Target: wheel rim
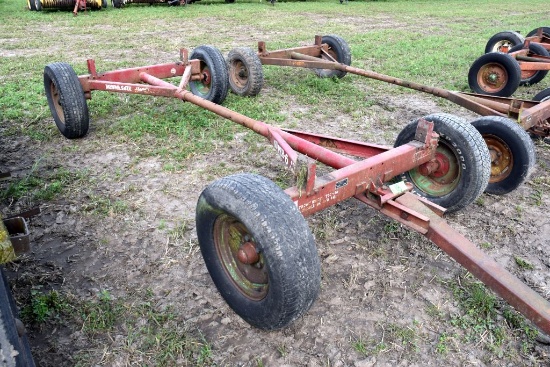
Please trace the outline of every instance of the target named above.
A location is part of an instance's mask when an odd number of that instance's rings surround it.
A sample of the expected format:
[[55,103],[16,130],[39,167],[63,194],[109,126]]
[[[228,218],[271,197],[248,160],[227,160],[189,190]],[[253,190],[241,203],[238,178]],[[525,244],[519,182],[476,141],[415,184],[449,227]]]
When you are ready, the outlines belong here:
[[495,43],[491,51],[492,52],[499,52],[506,53],[514,46],[512,42],[509,40],[502,40],[496,43]]
[[55,85],[55,83],[51,82],[50,83],[50,91],[52,99],[53,104],[55,108],[56,113],[59,120],[63,125],[65,124],[65,120],[64,115],[63,108],[61,104],[61,100],[59,92]]
[[496,63],[488,63],[481,68],[477,75],[477,80],[478,84],[481,88],[487,92],[492,93],[498,92],[504,88],[508,81],[508,74],[506,70],[500,64]]
[[217,253],[223,268],[228,276],[233,282],[238,290],[245,296],[256,301],[263,299],[267,295],[268,287],[268,279],[267,266],[263,256],[256,246],[252,237],[244,225],[235,218],[226,214],[222,214],[216,220],[214,224],[214,241]]
[[201,69],[201,80],[195,82],[196,89],[199,93],[203,95],[207,95],[209,92],[211,87],[212,79],[210,68],[203,62],[201,61],[200,65]]
[[514,162],[513,161],[513,155],[509,147],[504,141],[493,135],[482,135],[488,147],[491,158],[491,174],[489,183],[494,183],[499,182],[507,178],[510,174],[512,170]]
[[440,140],[434,159],[424,164],[419,167],[409,171],[409,175],[412,182],[418,189],[433,197],[440,197],[451,193],[458,185],[461,174],[461,169],[458,158],[454,150],[448,145]]
[[245,88],[248,82],[249,75],[248,74],[248,70],[245,64],[240,60],[232,60],[231,64],[230,73],[230,77],[232,82],[237,88],[241,89]]

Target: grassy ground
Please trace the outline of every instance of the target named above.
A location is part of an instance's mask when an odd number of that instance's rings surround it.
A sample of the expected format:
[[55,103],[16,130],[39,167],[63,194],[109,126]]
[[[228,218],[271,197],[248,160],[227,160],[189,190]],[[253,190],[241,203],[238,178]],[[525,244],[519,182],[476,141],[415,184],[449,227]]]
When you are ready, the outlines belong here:
[[[272,6],[266,1],[203,1],[184,7],[130,5],[120,10],[109,7],[105,10],[82,13],[75,17],[68,11],[29,12],[24,1],[0,0],[0,125],[6,137],[28,137],[37,148],[55,145],[60,134],[52,121],[44,93],[42,76],[44,65],[57,61],[69,62],[79,74],[86,73],[86,59],[94,58],[100,71],[176,60],[181,46],[191,49],[204,44],[215,45],[225,54],[235,46],[255,47],[258,41],[265,40],[270,50],[312,43],[315,34],[336,34],[344,37],[351,47],[354,66],[452,90],[468,91],[467,75],[470,64],[482,54],[488,39],[501,30],[516,30],[525,33],[548,22],[548,0],[533,0],[525,7],[512,0],[370,1],[351,1],[343,5],[336,1],[281,1]],[[227,143],[243,133],[252,150],[259,138],[228,121],[190,104],[159,98],[96,93],[89,102],[94,140],[108,140],[111,145],[132,147],[134,172],[110,172],[111,178],[89,173],[86,168],[69,170],[60,165],[38,175],[35,168],[49,161],[38,159],[23,177],[0,187],[0,199],[4,208],[12,209],[12,203],[45,204],[139,172],[138,163],[152,157],[160,161],[164,172],[181,172],[193,164],[193,158],[212,151],[219,143]],[[92,342],[79,348],[73,363],[84,365],[108,363],[101,359],[102,342],[123,331],[125,342],[114,352],[131,356],[128,363],[212,365],[215,357],[202,331],[180,322],[174,309],[154,307],[149,289],[114,297],[105,290],[87,298],[64,290],[52,290],[37,282],[20,301],[25,320],[40,330],[66,327],[81,330]],[[361,139],[390,144],[396,131],[384,129],[385,120],[374,117],[378,131],[360,126],[371,105],[380,104],[386,95],[407,97],[416,93],[379,82],[353,77],[340,80],[321,79],[297,69],[264,67],[266,89],[259,98],[241,98],[230,94],[223,105],[250,117],[295,128],[301,121],[330,122],[344,115],[350,125],[356,125]],[[531,350],[535,331],[509,309],[504,317],[521,334],[509,334],[498,325],[494,298],[464,273],[460,279],[462,283],[448,285],[462,313],[448,323],[454,327],[488,334],[482,341],[466,332],[472,343],[483,343],[496,354],[505,353],[502,346],[517,337],[524,345],[526,355]],[[405,353],[418,353],[417,345],[423,343],[414,331],[417,325],[406,327],[391,323],[382,328],[387,336],[385,342],[360,335],[350,342],[358,353],[367,356],[387,351],[389,342],[404,346]],[[128,200],[91,193],[81,215],[103,218],[121,219],[137,205]],[[190,227],[185,221],[169,226],[161,220],[153,225],[166,233],[171,240],[179,241]],[[454,334],[441,332],[435,350],[443,357],[455,348]],[[208,178],[232,172],[235,168],[220,162],[202,172]],[[550,85],[548,77],[537,86],[520,88],[515,95],[528,98]],[[77,144],[59,144],[63,153],[86,152]],[[386,227],[387,237],[399,236],[399,228]],[[322,225],[316,232],[317,239],[327,237]],[[443,317],[435,306],[429,313],[436,319]],[[443,109],[451,107],[450,101],[435,100]],[[518,267],[527,268],[532,265],[517,257]],[[329,228],[333,222],[328,213],[324,221]],[[280,355],[286,354],[285,346],[281,344]],[[127,193],[138,189],[126,186]],[[197,251],[190,246],[185,252]]]

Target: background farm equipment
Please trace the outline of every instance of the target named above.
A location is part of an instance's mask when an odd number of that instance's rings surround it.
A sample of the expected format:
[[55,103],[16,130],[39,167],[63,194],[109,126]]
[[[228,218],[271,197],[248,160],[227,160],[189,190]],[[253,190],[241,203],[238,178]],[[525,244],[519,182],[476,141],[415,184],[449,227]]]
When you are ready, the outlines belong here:
[[115,8],[121,8],[127,5],[132,4],[147,4],[151,5],[156,4],[167,4],[171,6],[176,6],[189,4],[199,0],[113,0],[112,3]]
[[[253,96],[260,92],[263,82],[262,65],[293,66],[313,69],[317,75],[324,77],[336,77],[341,78],[350,73],[393,84],[434,95],[448,100],[483,116],[470,122],[482,134],[491,154],[491,177],[486,192],[499,195],[512,191],[524,182],[535,165],[534,146],[526,130],[537,135],[550,136],[550,102],[538,102],[496,97],[478,94],[454,92],[435,87],[428,86],[369,71],[351,67],[351,53],[348,45],[341,37],[334,35],[320,37],[316,35],[314,45],[274,51],[268,51],[264,42],[259,42],[257,54],[249,48],[237,48],[228,53],[230,83],[232,90],[239,95]],[[440,194],[420,184],[415,188],[431,199],[435,199]],[[414,177],[406,177],[410,180],[414,181]]]
[[107,0],[27,0],[27,6],[29,10],[33,10],[40,11],[48,9],[59,10],[72,10],[74,15],[78,15],[78,11],[84,11],[89,9],[96,10],[107,8]]
[[472,64],[468,76],[470,88],[477,93],[506,97],[512,95],[520,85],[533,85],[539,83],[547,74],[550,69],[550,27],[542,27],[530,31],[525,38],[517,32],[511,31],[500,32],[491,37],[485,48],[485,54],[479,58]]
[[[0,360],[3,366],[30,367],[35,366],[26,334],[25,327],[19,317],[19,313],[6,278],[4,274],[3,264],[13,261],[20,255],[29,252],[30,248],[29,232],[25,218],[19,215],[3,218],[0,213],[0,350],[2,351]],[[4,173],[0,173],[0,179],[9,177],[9,174]]]
[[[56,63],[46,66],[44,73],[45,90],[53,117],[62,134],[68,138],[78,138],[87,134],[89,122],[87,102],[94,90],[177,98],[208,110],[250,129],[268,139],[286,165],[295,175],[296,185],[283,191],[271,181],[257,175],[247,174],[232,175],[213,182],[201,193],[196,210],[196,228],[202,254],[210,274],[220,293],[237,314],[254,326],[265,329],[275,329],[285,327],[307,311],[316,299],[320,286],[320,265],[313,237],[304,217],[353,197],[427,237],[530,319],[546,333],[550,333],[550,303],[501,267],[446,223],[441,217],[446,209],[411,193],[413,186],[402,181],[392,183],[394,179],[409,171],[414,183],[439,189],[439,202],[447,203],[450,210],[458,210],[471,203],[484,191],[490,175],[489,154],[481,136],[472,125],[463,123],[451,115],[436,114],[411,122],[399,135],[394,148],[297,131],[281,129],[247,117],[217,104],[223,102],[229,88],[225,58],[211,46],[200,46],[187,58],[187,50],[182,50],[180,62],[98,73],[93,60],[88,61],[89,74],[78,77],[67,63]],[[338,63],[316,63],[319,75],[330,76]],[[335,170],[318,176],[316,160]],[[182,77],[178,86],[161,79]],[[244,74],[239,74],[241,86],[249,84]]]

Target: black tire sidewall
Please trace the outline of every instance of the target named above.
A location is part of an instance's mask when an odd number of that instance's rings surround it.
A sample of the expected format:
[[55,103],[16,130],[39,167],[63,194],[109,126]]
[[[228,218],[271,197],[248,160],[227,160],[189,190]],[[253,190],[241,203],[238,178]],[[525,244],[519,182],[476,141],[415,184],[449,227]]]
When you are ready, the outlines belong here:
[[536,36],[537,32],[539,28],[543,28],[543,34],[545,34],[549,36],[550,38],[550,27],[538,27],[529,32],[526,37],[529,37]]
[[[89,127],[89,112],[83,90],[78,77],[70,65],[63,63],[53,63],[46,66],[44,70],[44,87],[49,107],[57,127],[62,134],[69,139],[81,138],[87,134]],[[59,116],[50,88],[50,83],[54,83],[59,94],[60,103],[63,107],[63,117]]]
[[[474,62],[470,68],[468,75],[468,82],[470,87],[475,93],[503,97],[509,97],[516,91],[519,86],[521,79],[521,71],[518,62],[511,56],[507,54],[495,52],[482,55]],[[477,76],[483,66],[489,63],[498,63],[505,69],[508,75],[508,80],[505,86],[500,90],[496,92],[490,93],[484,90],[478,83]]]
[[506,40],[510,41],[513,46],[519,45],[524,43],[524,40],[522,36],[516,32],[512,31],[503,31],[505,32],[500,32],[491,37],[487,43],[485,49],[485,53],[495,52],[493,51],[494,45],[501,41]]
[[207,45],[203,45],[193,50],[193,51],[189,57],[191,59],[197,59],[205,63],[210,71],[211,80],[209,89],[207,93],[202,93],[198,88],[199,82],[190,81],[189,85],[190,89],[193,94],[220,105],[224,101],[227,95],[229,87],[228,73],[226,64],[223,56],[217,48]]
[[546,99],[550,98],[550,88],[547,88],[543,90],[535,95],[532,100],[540,102]]
[[[240,96],[256,96],[261,90],[263,86],[263,70],[261,62],[258,56],[252,49],[244,47],[236,48],[230,51],[227,58],[229,78],[229,85],[233,93],[234,93]],[[233,61],[239,61],[243,63],[247,70],[248,75],[246,85],[241,87],[233,83],[232,73],[234,72],[232,67]]]
[[[533,85],[538,83],[544,79],[548,73],[548,70],[537,70],[533,75],[520,81],[520,85]],[[534,43],[529,43],[529,52],[532,54],[546,57],[550,56],[548,52],[542,45]],[[509,53],[521,50],[523,48],[523,44],[512,47],[509,51]]]
[[[423,118],[434,123],[434,130],[439,136],[440,144],[444,144],[451,149],[456,156],[457,160],[461,167],[460,179],[453,191],[443,196],[434,196],[421,190],[415,186],[409,171],[405,172],[401,176],[402,179],[412,183],[414,187],[413,191],[418,195],[426,198],[436,204],[446,208],[450,212],[457,211],[472,203],[485,188],[487,182],[484,183],[478,182],[483,180],[488,181],[489,175],[489,163],[488,152],[486,152],[487,168],[477,166],[481,163],[476,160],[471,147],[473,142],[468,137],[460,135],[454,130],[444,123],[443,119],[454,119],[459,121],[455,116],[444,114],[433,114]],[[396,147],[412,141],[415,135],[417,124],[420,119],[416,119],[410,123],[401,131],[396,140],[394,146]],[[484,145],[484,143],[479,135],[479,143]],[[464,125],[468,124],[464,121],[461,121]],[[488,171],[483,173],[484,168]],[[479,189],[476,185],[480,185]]]
[[510,174],[500,182],[489,183],[485,191],[487,193],[497,195],[504,195],[514,190],[527,180],[533,170],[536,161],[534,145],[528,133],[524,130],[516,123],[508,118],[497,116],[484,116],[470,122],[483,137],[490,136],[496,137],[504,143],[510,151],[513,158],[513,165]]
[[[330,48],[336,55],[336,61],[349,66],[351,63],[351,52],[349,47],[346,41],[342,38],[336,35],[326,35],[322,37],[322,43],[327,44]],[[342,78],[348,73],[340,70],[324,69],[314,69],[317,75],[322,78],[329,78],[333,77]]]
[[[248,174],[240,174],[226,177],[208,186],[202,193],[197,204],[196,216],[197,232],[202,255],[211,277],[219,291],[230,307],[246,321],[256,327],[269,330],[284,327],[308,310],[318,295],[320,284],[320,266],[314,241],[305,220],[294,204],[286,194],[272,182],[260,176]],[[216,220],[222,212],[235,217],[248,229],[265,258],[268,269],[269,285],[267,295],[260,301],[252,300],[241,293],[224,269],[214,244],[213,230]],[[268,200],[266,205],[259,205],[250,193],[254,191],[238,187],[235,182],[249,179],[254,185],[250,187],[268,186],[269,193],[276,192],[273,200]],[[286,230],[295,236],[290,248],[284,239],[278,241]],[[288,310],[288,303],[298,310]]]
[[2,362],[8,363],[5,365],[12,365],[11,362],[15,362],[15,366],[22,367],[34,367],[35,365],[26,333],[19,335],[17,324],[19,317],[19,313],[7,280],[2,267],[0,265],[0,319],[2,322],[0,329],[0,337],[6,341],[8,345],[3,345],[0,342],[0,346],[5,347],[9,345],[14,348],[17,353],[13,353],[3,356],[8,359],[6,361],[3,357]]

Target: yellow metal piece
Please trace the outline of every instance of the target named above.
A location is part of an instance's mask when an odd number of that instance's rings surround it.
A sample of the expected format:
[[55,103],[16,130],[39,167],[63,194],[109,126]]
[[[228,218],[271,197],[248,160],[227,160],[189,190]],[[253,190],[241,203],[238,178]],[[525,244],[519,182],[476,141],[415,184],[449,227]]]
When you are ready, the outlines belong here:
[[13,248],[12,244],[10,240],[10,236],[3,222],[0,214],[0,264],[6,263],[12,261],[16,259],[16,255]]

